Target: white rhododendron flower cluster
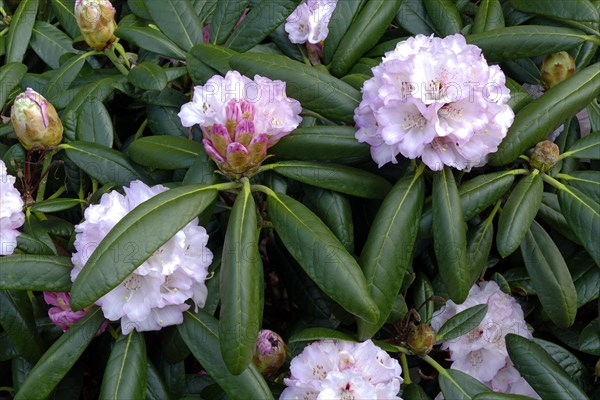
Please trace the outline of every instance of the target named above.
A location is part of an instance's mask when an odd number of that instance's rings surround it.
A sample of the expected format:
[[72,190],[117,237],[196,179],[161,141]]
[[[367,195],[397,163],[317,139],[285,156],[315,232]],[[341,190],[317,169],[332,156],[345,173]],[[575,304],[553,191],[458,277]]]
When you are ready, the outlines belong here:
[[13,253],[17,245],[17,238],[21,233],[17,230],[24,224],[25,216],[22,210],[24,203],[19,192],[14,186],[16,179],[8,174],[6,166],[2,160],[0,160],[0,255],[9,255]]
[[314,45],[319,44],[326,39],[329,32],[328,24],[337,4],[337,0],[307,0],[298,6],[287,19],[284,27],[292,43],[303,44],[307,42]]
[[279,400],[304,399],[308,400],[313,399],[400,399],[398,395],[402,381],[401,375],[402,370],[398,362],[370,341],[359,343],[340,341],[323,340],[310,344],[297,356],[292,360],[290,365],[291,377],[284,380],[287,387],[282,394]]
[[531,340],[532,336],[525,323],[523,311],[514,298],[503,292],[495,282],[490,281],[474,285],[471,289],[465,302],[459,305],[450,300],[438,311],[434,315],[432,319],[432,327],[437,330],[449,319],[458,313],[479,304],[488,304],[488,311],[484,318],[479,325],[467,334],[455,339],[443,342],[441,348],[450,351],[451,368],[464,372],[479,380],[498,392],[527,395],[536,398],[540,398],[516,369],[508,355],[505,343],[505,336],[510,333],[516,334]]
[[[213,255],[206,246],[208,239],[207,231],[195,219],[178,232],[120,284],[95,303],[101,307],[105,317],[112,321],[121,320],[122,334],[127,334],[133,330],[142,331],[158,330],[166,326],[183,323],[183,314],[190,306],[185,303],[189,298],[199,307],[203,307],[207,297],[207,290],[205,282]],[[74,265],[70,279],[75,280],[93,252],[112,228],[133,209],[143,202],[168,189],[161,185],[150,187],[140,181],[132,181],[130,186],[124,188],[125,195],[113,191],[102,196],[99,204],[92,205],[85,210],[85,220],[75,227],[76,235],[75,245],[76,251],[71,258]],[[137,243],[128,243],[124,253],[137,251]]]
[[462,170],[485,164],[488,153],[496,152],[514,119],[514,113],[507,103],[510,98],[509,91],[505,84],[505,76],[498,66],[489,66],[478,47],[467,44],[463,35],[457,34],[442,39],[431,36],[419,35],[397,44],[395,50],[386,53],[381,64],[373,68],[373,78],[366,81],[362,89],[363,99],[355,112],[354,118],[357,128],[356,138],[371,145],[371,155],[380,167],[389,162],[396,163],[398,154],[410,159],[420,158],[431,170],[440,170],[446,165]]

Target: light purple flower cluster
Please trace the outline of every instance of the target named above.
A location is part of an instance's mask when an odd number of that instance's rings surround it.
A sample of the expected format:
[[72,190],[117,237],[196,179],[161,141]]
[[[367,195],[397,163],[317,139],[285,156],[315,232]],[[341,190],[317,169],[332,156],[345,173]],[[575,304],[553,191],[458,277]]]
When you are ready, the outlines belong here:
[[17,238],[21,233],[17,230],[24,224],[25,216],[22,210],[24,203],[19,192],[14,186],[16,179],[8,174],[6,166],[2,160],[0,160],[0,255],[9,255],[13,253],[17,245]]
[[397,360],[392,358],[369,340],[361,343],[325,340],[310,344],[297,356],[292,360],[290,365],[291,377],[284,380],[287,386],[279,400],[305,399],[309,400],[336,399],[401,399],[398,395],[402,381],[401,375],[402,370]]
[[437,330],[449,319],[458,313],[479,304],[488,304],[487,314],[477,327],[468,333],[456,339],[443,342],[441,348],[450,350],[450,358],[453,362],[451,368],[464,372],[479,380],[498,392],[527,395],[536,398],[540,398],[531,387],[517,371],[508,355],[505,343],[505,336],[510,333],[516,334],[531,339],[532,335],[527,327],[522,310],[514,298],[501,291],[498,285],[492,281],[473,285],[465,302],[459,305],[450,300],[432,317],[432,327]]
[[[50,319],[54,324],[65,332],[74,324],[86,315],[88,311],[86,309],[77,311],[73,311],[71,307],[69,293],[63,292],[43,292],[44,299],[47,304],[53,306],[49,308],[48,313]],[[98,335],[105,331],[108,326],[108,322],[106,319],[105,321],[98,330]]]
[[[127,334],[133,330],[142,331],[159,330],[163,327],[183,323],[183,312],[190,307],[185,302],[191,299],[197,307],[202,307],[206,301],[207,293],[205,282],[213,255],[207,247],[208,236],[205,230],[196,219],[187,225],[162,246],[119,285],[96,302],[101,307],[106,318],[113,321],[120,320],[123,334]],[[75,245],[76,251],[71,258],[74,265],[70,279],[75,280],[91,255],[111,229],[129,212],[143,202],[168,189],[161,185],[150,187],[139,181],[132,181],[129,188],[124,187],[125,195],[113,191],[102,196],[99,204],[88,207],[85,212],[85,220],[75,227],[76,235]],[[137,251],[138,244],[132,242],[125,245],[132,254]]]
[[303,44],[307,42],[314,45],[321,44],[326,38],[329,32],[328,25],[337,4],[337,0],[308,0],[303,2],[288,16],[284,27],[292,43]]
[[380,167],[389,162],[396,163],[398,154],[410,159],[420,158],[431,170],[440,170],[446,165],[462,170],[485,164],[487,155],[496,151],[513,121],[514,113],[507,104],[510,98],[504,75],[498,66],[489,66],[478,47],[467,44],[463,35],[457,34],[443,39],[419,35],[397,44],[395,50],[386,53],[381,64],[373,68],[373,78],[366,81],[362,89],[363,99],[356,111],[354,118],[357,128],[356,138],[371,145],[371,155]]

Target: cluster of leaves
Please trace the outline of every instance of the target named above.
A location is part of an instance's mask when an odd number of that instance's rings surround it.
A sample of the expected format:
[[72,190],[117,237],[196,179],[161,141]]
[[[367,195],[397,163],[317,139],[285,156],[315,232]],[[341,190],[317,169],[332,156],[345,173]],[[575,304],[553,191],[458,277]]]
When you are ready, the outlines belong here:
[[[417,309],[422,323],[431,320],[435,297],[462,302],[477,279],[492,279],[519,300],[534,331],[535,343],[511,334],[506,341],[516,368],[544,398],[580,399],[599,394],[592,375],[600,349],[598,302],[600,282],[600,172],[600,114],[597,104],[600,87],[598,56],[600,1],[583,0],[339,0],[323,50],[323,65],[310,66],[303,46],[290,44],[282,25],[299,0],[116,0],[119,44],[135,56],[135,68],[128,70],[111,52],[86,52],[73,13],[74,0],[24,0],[0,2],[12,15],[0,37],[0,106],[5,116],[15,96],[28,86],[41,93],[58,109],[65,129],[63,143],[55,149],[45,182],[35,204],[27,206],[27,219],[15,254],[0,259],[0,385],[20,398],[253,398],[270,399],[282,390],[281,376],[265,380],[251,363],[256,335],[261,326],[279,332],[296,352],[306,340],[333,337],[361,340],[374,337],[392,353],[405,332],[397,332],[410,309]],[[353,113],[361,99],[360,88],[386,51],[392,50],[398,41],[419,33],[443,36],[458,32],[482,49],[488,62],[499,63],[507,75],[516,119],[505,140],[486,166],[464,174],[450,169],[432,173],[407,160],[377,170],[366,146],[354,140]],[[71,291],[73,308],[85,308],[117,285],[170,237],[197,215],[208,229],[215,256],[205,309],[186,312],[184,324],[157,332],[95,335],[104,318],[97,307],[64,334],[50,323],[40,291]],[[287,95],[300,101],[304,109],[302,126],[272,148],[273,157],[250,182],[226,183],[202,148],[199,129],[183,129],[176,114],[194,86],[231,69],[287,81]],[[118,189],[137,179],[174,188],[142,204],[123,219],[97,247],[81,275],[72,285],[69,276],[75,224],[81,222],[83,210],[109,190]],[[405,387],[404,399],[422,399],[442,391],[448,399],[514,399],[493,392],[467,375],[443,368],[447,355],[437,351],[427,356],[408,356],[409,368],[439,374],[439,378]],[[542,56],[564,50],[571,52],[578,66],[575,74],[534,101],[520,84],[539,82]],[[559,163],[550,172],[539,172],[528,164],[527,151],[563,123],[566,127],[556,140],[561,152]],[[0,155],[15,177],[25,165],[25,152],[12,136],[11,122],[0,125]],[[438,338],[456,338],[484,316],[478,308],[446,325]],[[586,108],[594,132],[582,139],[575,113]],[[203,44],[202,26],[210,25],[212,44]]]

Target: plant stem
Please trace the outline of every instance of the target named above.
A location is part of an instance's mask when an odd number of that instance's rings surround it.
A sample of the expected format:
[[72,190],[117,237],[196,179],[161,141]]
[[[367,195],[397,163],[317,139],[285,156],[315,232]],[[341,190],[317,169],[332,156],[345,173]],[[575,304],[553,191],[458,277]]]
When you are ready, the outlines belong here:
[[550,176],[544,173],[541,174],[543,180],[547,183],[551,185],[560,190],[567,190],[567,188],[566,186]]
[[139,139],[142,136],[143,132],[147,126],[148,124],[148,119],[145,119],[136,132],[134,139],[135,140]]
[[57,191],[47,198],[47,200],[49,200],[57,198],[63,193],[67,190],[63,184]]
[[48,169],[51,163],[54,151],[45,153],[42,169],[41,175],[42,177],[37,191],[36,202],[40,202],[44,200],[45,190],[47,182],[48,176]]
[[402,353],[400,355],[400,359],[402,367],[402,370],[404,378],[404,384],[409,385],[411,384],[410,374],[409,371],[407,359],[406,354]]
[[277,196],[275,192],[271,189],[263,185],[251,185],[251,189],[252,191],[256,191],[264,193],[270,196],[276,197]]
[[118,59],[114,51],[114,47],[113,46],[109,46],[104,52],[104,53],[111,61],[120,72],[125,75],[128,75],[129,71]]

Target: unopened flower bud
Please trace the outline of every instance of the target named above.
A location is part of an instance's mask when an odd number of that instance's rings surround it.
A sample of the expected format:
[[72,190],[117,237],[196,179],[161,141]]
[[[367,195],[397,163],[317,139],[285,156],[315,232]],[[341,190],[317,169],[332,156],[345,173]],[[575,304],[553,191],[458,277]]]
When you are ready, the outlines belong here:
[[253,358],[253,362],[262,374],[266,376],[274,374],[281,366],[285,362],[286,349],[286,345],[280,336],[275,332],[268,330],[261,330],[259,333]]
[[102,50],[116,39],[113,33],[117,27],[115,20],[115,10],[110,1],[106,0],[77,0],[75,4],[75,16],[81,32],[87,44],[91,47],[97,50]]
[[417,354],[422,355],[428,354],[432,349],[436,341],[436,333],[431,327],[426,324],[419,324],[411,330],[408,336],[407,344],[412,351]]
[[562,51],[560,52],[548,55],[544,59],[541,68],[541,82],[546,89],[550,89],[574,74],[576,66],[573,57],[568,52]]
[[11,120],[17,137],[24,148],[28,150],[42,150],[52,146],[58,145],[62,140],[63,126],[54,106],[50,103],[41,95],[29,87],[27,90],[17,96],[11,110]]
[[554,143],[548,140],[537,143],[530,157],[530,164],[532,167],[544,172],[550,171],[555,165],[558,160],[559,154],[559,147]]

